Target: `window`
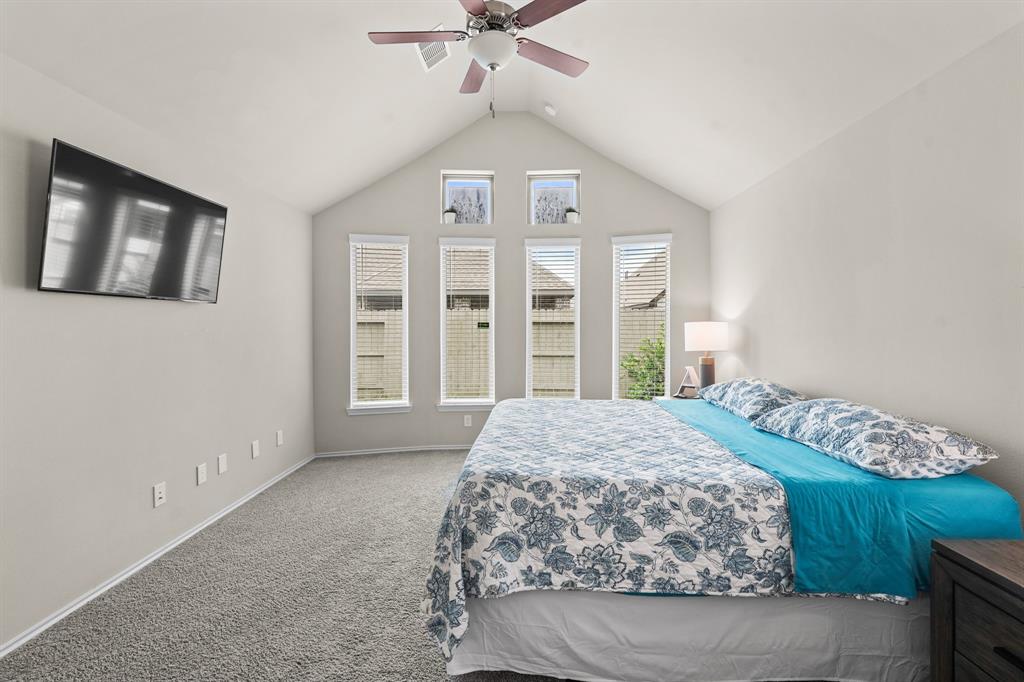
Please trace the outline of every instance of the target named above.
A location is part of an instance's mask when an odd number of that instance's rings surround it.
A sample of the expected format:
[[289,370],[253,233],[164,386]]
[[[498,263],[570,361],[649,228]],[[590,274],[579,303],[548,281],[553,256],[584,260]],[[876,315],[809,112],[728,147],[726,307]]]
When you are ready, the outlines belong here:
[[574,171],[528,172],[529,196],[529,218],[531,224],[563,224],[571,222],[568,218],[566,212],[569,207],[579,212],[579,171]]
[[487,406],[494,403],[494,239],[442,238],[440,242],[441,264],[441,407]]
[[376,235],[350,235],[351,315],[350,344],[350,402],[349,413],[403,411],[409,411],[408,360],[408,238]]
[[579,398],[579,260],[580,248],[578,239],[526,239],[527,263],[527,364],[526,397]]
[[493,204],[493,171],[443,171],[442,176],[442,214],[450,209],[455,211],[455,224],[490,224]]
[[670,291],[670,252],[671,234],[613,238],[613,356],[615,364],[613,368],[613,398],[650,399],[667,395],[669,331]]

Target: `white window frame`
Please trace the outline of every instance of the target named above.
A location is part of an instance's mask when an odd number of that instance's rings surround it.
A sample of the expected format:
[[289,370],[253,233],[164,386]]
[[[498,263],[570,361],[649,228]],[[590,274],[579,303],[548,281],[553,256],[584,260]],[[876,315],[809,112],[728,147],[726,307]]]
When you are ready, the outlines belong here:
[[535,239],[529,238],[524,240],[526,263],[526,306],[525,310],[526,338],[526,383],[525,394],[526,398],[532,398],[533,383],[532,352],[533,343],[532,306],[532,280],[531,251],[563,251],[571,247],[575,252],[574,298],[575,370],[575,399],[580,399],[581,383],[580,363],[581,349],[580,345],[581,293],[580,275],[581,271],[581,238],[543,238]]
[[611,238],[612,247],[612,319],[612,400],[618,400],[619,386],[619,275],[618,270],[619,246],[633,246],[666,247],[666,297],[664,398],[671,398],[671,272],[671,255],[672,233],[620,236]]
[[463,170],[441,169],[440,196],[440,222],[444,225],[444,212],[448,207],[446,185],[448,179],[483,180],[487,180],[490,184],[488,214],[488,223],[461,223],[465,225],[494,225],[494,214],[495,172],[491,170]]
[[[496,244],[495,238],[439,237],[440,278],[440,397],[437,407],[438,411],[490,410],[495,404],[495,296]],[[471,398],[446,398],[446,346],[447,342],[445,321],[447,297],[447,283],[445,274],[445,248],[460,247],[490,251],[491,266],[489,276],[489,308],[488,312],[489,326],[489,395],[487,399]]]
[[[408,236],[383,235],[349,234],[350,304],[350,347],[349,404],[346,413],[353,415],[411,412],[412,408],[410,400],[408,340],[409,336],[409,300],[408,291],[409,269]],[[358,245],[403,245],[402,308],[403,335],[402,340],[402,390],[403,396],[401,400],[389,400],[361,401],[357,400],[357,303],[356,270],[353,263],[354,249]]]
[[[574,179],[576,183],[576,209],[579,215],[579,223],[582,223],[582,191],[581,170],[568,170],[527,171],[527,223],[531,225],[546,224],[536,223],[534,212],[533,179]],[[569,223],[563,221],[564,225]]]

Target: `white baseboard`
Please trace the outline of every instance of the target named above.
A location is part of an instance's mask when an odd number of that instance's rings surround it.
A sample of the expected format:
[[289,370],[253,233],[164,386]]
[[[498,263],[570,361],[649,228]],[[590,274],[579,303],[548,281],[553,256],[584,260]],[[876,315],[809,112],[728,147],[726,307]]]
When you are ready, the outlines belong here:
[[462,445],[436,445],[414,446],[368,449],[317,453],[314,457],[319,458],[344,457],[359,455],[399,453],[418,451],[464,450],[468,450],[473,446],[470,444]]
[[167,552],[240,506],[298,469],[312,461],[315,457],[308,457],[270,479],[239,499],[214,514],[132,565],[52,614],[7,642],[0,645],[0,658],[2,658],[78,609],[143,568]]

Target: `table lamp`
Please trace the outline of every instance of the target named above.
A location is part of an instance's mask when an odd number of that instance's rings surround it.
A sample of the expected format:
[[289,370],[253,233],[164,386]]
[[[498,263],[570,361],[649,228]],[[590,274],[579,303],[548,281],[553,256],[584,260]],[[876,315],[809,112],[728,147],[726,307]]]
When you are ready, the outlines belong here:
[[714,351],[724,351],[728,349],[728,328],[725,322],[704,321],[700,322],[688,322],[684,324],[684,339],[686,351],[705,352],[699,360],[699,371],[701,388],[715,383],[715,370],[714,357],[709,354]]

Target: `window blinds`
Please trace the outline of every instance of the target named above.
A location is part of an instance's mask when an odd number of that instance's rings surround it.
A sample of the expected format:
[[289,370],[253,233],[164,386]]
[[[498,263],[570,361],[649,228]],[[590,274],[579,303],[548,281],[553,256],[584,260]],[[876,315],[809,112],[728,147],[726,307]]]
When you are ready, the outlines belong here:
[[407,275],[408,261],[407,244],[402,241],[385,241],[381,238],[353,236],[350,246],[352,299],[351,308],[351,402],[353,406],[408,402],[407,301]]
[[494,402],[494,317],[493,313],[494,287],[494,239],[441,239],[441,400],[442,404]]
[[616,365],[613,372],[613,398],[649,399],[665,395],[667,331],[669,327],[669,240],[661,236],[648,237],[634,237],[614,240],[613,345]]
[[527,397],[579,398],[579,240],[563,241],[527,240],[528,323],[527,332]]

